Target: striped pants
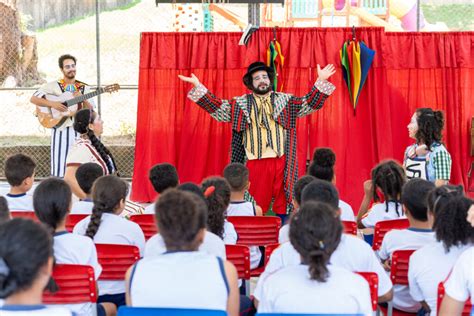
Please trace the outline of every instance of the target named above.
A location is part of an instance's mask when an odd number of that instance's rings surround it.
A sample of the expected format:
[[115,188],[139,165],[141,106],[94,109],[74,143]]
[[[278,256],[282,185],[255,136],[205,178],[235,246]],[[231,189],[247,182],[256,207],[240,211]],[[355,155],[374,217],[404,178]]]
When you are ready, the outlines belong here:
[[69,151],[71,145],[73,145],[77,137],[76,131],[71,126],[64,129],[60,130],[56,128],[52,128],[51,133],[51,175],[57,177],[64,177],[66,162],[67,155]]

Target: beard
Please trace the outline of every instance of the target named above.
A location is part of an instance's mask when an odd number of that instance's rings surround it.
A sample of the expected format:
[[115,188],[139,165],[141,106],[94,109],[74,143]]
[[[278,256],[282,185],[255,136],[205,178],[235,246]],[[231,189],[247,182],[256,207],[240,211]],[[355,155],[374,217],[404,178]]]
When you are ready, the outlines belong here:
[[66,73],[65,76],[66,78],[70,79],[74,79],[75,77],[75,72],[68,72],[70,73]]
[[260,85],[257,87],[253,86],[252,89],[253,93],[257,94],[258,95],[265,95],[269,92],[270,92],[272,88],[271,85]]

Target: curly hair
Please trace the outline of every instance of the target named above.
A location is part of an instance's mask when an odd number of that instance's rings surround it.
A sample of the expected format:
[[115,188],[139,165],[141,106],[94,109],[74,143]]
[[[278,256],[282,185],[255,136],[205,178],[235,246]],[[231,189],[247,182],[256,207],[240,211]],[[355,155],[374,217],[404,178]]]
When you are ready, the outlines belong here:
[[75,57],[69,54],[67,54],[60,56],[58,59],[58,65],[60,69],[63,69],[64,65],[64,61],[68,59],[70,59],[74,61],[74,64],[76,64],[77,60]]
[[231,193],[230,186],[224,178],[220,177],[212,177],[205,180],[202,184],[202,190],[204,191],[208,188],[212,186],[216,189],[208,196],[206,198],[208,209],[208,217],[207,222],[208,226],[208,230],[220,237],[223,238],[224,232],[224,224],[228,207],[230,203],[230,197]]
[[450,197],[459,196],[464,196],[464,191],[461,185],[457,186],[453,185],[443,185],[434,189],[430,191],[427,197],[427,201],[428,211],[432,213],[436,216],[437,211],[448,201]]
[[343,229],[341,221],[334,214],[332,207],[324,203],[310,201],[303,204],[299,211],[293,215],[290,225],[290,241],[293,246],[302,257],[302,262],[309,266],[310,279],[322,282],[326,281],[329,273],[327,266],[331,256],[338,246],[341,239]]
[[74,124],[73,126],[75,131],[82,135],[87,135],[92,144],[106,164],[110,175],[115,172],[118,176],[117,167],[114,158],[112,154],[103,144],[89,127],[89,124],[92,124],[97,116],[97,113],[88,109],[82,109],[75,114]]
[[469,208],[473,205],[473,200],[470,199],[464,196],[457,195],[448,196],[446,203],[437,209],[433,226],[436,235],[436,239],[441,242],[442,242],[447,252],[454,246],[466,245],[474,242],[474,228],[466,220]]
[[122,200],[125,200],[128,193],[128,185],[125,181],[114,175],[108,175],[98,178],[94,183],[92,189],[93,208],[91,217],[85,235],[93,239],[99,228],[101,221],[102,213],[114,213]]
[[417,143],[424,143],[429,149],[434,142],[442,142],[442,131],[444,127],[444,115],[442,111],[434,111],[430,108],[420,108],[416,110],[417,117],[417,121],[418,129],[415,136]]
[[162,164],[157,164],[152,167],[149,171],[149,179],[156,193],[161,193],[169,188],[174,188],[178,186],[179,182],[178,174],[176,168],[172,165],[168,163],[160,163]]
[[378,164],[372,171],[373,195],[374,203],[382,200],[377,191],[377,187],[381,190],[385,198],[386,208],[386,212],[388,212],[388,204],[390,200],[396,203],[396,211],[399,216],[402,215],[398,212],[400,205],[400,201],[403,185],[405,184],[406,180],[405,172],[400,164],[393,160],[387,160]]
[[308,174],[313,176],[319,179],[324,180],[331,182],[334,178],[334,166],[336,161],[336,157],[334,152],[329,148],[319,148],[314,151],[313,160],[310,165],[308,169]]

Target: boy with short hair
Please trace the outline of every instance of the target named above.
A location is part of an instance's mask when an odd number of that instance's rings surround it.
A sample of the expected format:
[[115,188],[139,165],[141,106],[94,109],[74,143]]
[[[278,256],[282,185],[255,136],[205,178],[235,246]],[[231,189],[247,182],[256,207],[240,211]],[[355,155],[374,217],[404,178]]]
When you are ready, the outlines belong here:
[[12,211],[34,211],[33,206],[33,201],[32,196],[26,193],[33,187],[36,164],[29,156],[22,154],[15,154],[7,159],[5,163],[5,175],[10,186],[10,192],[4,196],[8,202],[9,208]]
[[82,191],[86,194],[86,198],[80,200],[74,203],[71,210],[71,214],[91,214],[92,206],[93,205],[92,198],[92,192],[91,192],[94,181],[98,178],[104,175],[102,167],[98,164],[94,163],[84,163],[78,167],[75,176],[78,184]]
[[[179,179],[178,174],[176,168],[172,164],[166,163],[161,163],[153,166],[149,171],[149,179],[156,193],[158,193],[158,196],[167,189],[177,187],[179,183]],[[152,203],[146,207],[144,213],[147,214],[155,214],[155,210],[154,203]]]

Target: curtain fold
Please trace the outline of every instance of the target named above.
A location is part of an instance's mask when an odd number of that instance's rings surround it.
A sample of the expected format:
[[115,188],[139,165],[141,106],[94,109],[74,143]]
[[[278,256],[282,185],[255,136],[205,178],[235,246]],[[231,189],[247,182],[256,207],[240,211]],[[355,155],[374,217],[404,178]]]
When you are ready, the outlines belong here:
[[[383,159],[392,158],[402,161],[405,147],[413,142],[408,137],[407,124],[416,108],[425,106],[445,110],[446,124],[444,141],[453,159],[452,182],[466,185],[469,166],[470,118],[474,115],[472,78],[474,65],[473,52],[473,32],[436,33],[385,33],[382,27],[357,28],[356,36],[376,52],[374,62],[360,96],[356,114],[350,105],[347,88],[344,83],[340,66],[339,51],[344,41],[352,38],[352,28],[278,28],[276,33],[286,60],[280,79],[283,83],[285,92],[302,95],[308,92],[317,77],[316,66],[334,63],[339,71],[329,80],[338,87],[320,111],[299,120],[297,125],[299,174],[304,174],[306,162],[312,155],[314,148],[324,146],[333,148],[337,156],[336,169],[337,185],[342,199],[350,203],[357,212],[363,193],[362,182],[370,176],[370,169]],[[209,115],[186,98],[190,85],[179,80],[177,74],[189,75],[193,72],[207,88],[219,97],[229,98],[247,93],[241,79],[251,61],[265,60],[265,53],[273,34],[273,28],[260,28],[250,39],[248,46],[237,46],[242,33],[142,33],[141,42],[137,124],[137,130],[132,199],[142,202],[154,201],[155,195],[147,176],[149,168],[156,163],[169,162],[177,167],[181,182],[191,181],[200,183],[207,176],[220,174],[229,160],[231,124],[215,122]]]

